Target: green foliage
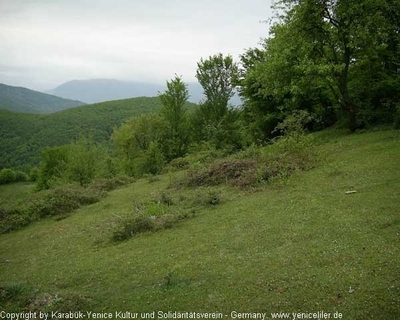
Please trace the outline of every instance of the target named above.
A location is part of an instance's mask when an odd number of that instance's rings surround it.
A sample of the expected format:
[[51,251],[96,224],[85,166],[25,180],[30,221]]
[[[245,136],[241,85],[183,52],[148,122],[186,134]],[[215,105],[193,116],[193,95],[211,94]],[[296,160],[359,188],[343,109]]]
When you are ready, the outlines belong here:
[[198,65],[196,76],[203,88],[206,100],[202,102],[192,116],[192,129],[194,137],[198,141],[205,140],[210,142],[218,149],[222,149],[227,148],[234,149],[241,144],[237,121],[237,112],[228,108],[229,99],[234,95],[238,80],[238,67],[230,55],[223,58],[223,54],[217,54],[205,60],[201,59]]
[[106,150],[104,148],[94,145],[92,142],[81,140],[76,143],[70,144],[68,149],[69,154],[66,171],[65,176],[66,174],[67,181],[78,182],[82,186],[86,186],[96,177],[103,177],[108,174],[107,169],[106,159],[108,155]]
[[157,174],[163,166],[164,158],[159,148],[159,144],[165,131],[165,123],[159,115],[155,114],[149,114],[132,118],[127,121],[120,127],[115,129],[112,137],[118,156],[121,160],[122,168],[125,173],[131,176],[140,176],[147,173]]
[[275,130],[279,131],[285,136],[292,136],[295,138],[303,137],[306,133],[306,126],[313,118],[308,112],[304,110],[294,111],[291,115],[287,116],[284,120],[277,125]]
[[52,180],[62,177],[63,173],[66,169],[66,165],[68,160],[68,146],[62,146],[60,147],[56,147],[43,151],[42,156],[42,160],[39,168],[38,181],[38,190],[50,188]]
[[211,186],[221,184],[226,184],[230,183],[234,180],[240,179],[244,172],[248,171],[253,170],[257,167],[257,163],[250,159],[226,159],[222,160],[218,160],[203,168],[190,170],[187,175],[186,180],[186,184],[189,186]]
[[242,55],[241,94],[245,102],[245,113],[250,126],[250,134],[257,139],[267,139],[276,124],[290,114],[294,110],[306,110],[315,116],[311,126],[318,129],[328,126],[340,119],[343,124],[352,130],[363,126],[392,121],[396,105],[399,100],[398,86],[399,82],[398,66],[400,61],[398,54],[400,39],[397,20],[400,16],[400,6],[389,0],[371,1],[365,0],[356,2],[342,1],[308,1],[284,0],[278,2],[280,17],[270,29],[271,38],[265,40],[261,49],[251,49]]
[[116,176],[111,178],[102,178],[94,180],[88,187],[84,188],[75,184],[66,184],[49,189],[33,193],[27,193],[19,203],[15,203],[11,200],[7,199],[5,200],[11,203],[2,202],[0,206],[0,234],[19,229],[33,222],[46,217],[55,216],[62,218],[67,214],[77,209],[82,206],[95,203],[99,201],[105,196],[107,192],[127,184],[132,183],[133,179],[123,176]]
[[[91,137],[94,143],[107,145],[115,127],[119,126],[128,118],[157,111],[161,108],[161,100],[157,97],[150,98],[144,97],[111,101],[82,106],[47,115],[23,114],[0,110],[0,168],[21,168],[25,165],[35,166],[39,165],[41,152],[47,148],[68,144],[83,138]],[[194,104],[187,103],[188,107]]]
[[[128,239],[139,233],[150,231],[156,231],[172,227],[174,223],[181,219],[180,215],[172,211],[169,207],[172,203],[167,204],[162,202],[151,202],[139,203],[135,203],[133,213],[123,217],[116,217],[112,223],[113,224],[112,231],[112,239],[115,241],[120,241]],[[164,198],[165,202],[170,199]]]
[[158,143],[154,141],[150,143],[149,148],[145,151],[141,168],[141,173],[149,173],[154,175],[155,174],[159,173],[162,169],[165,163],[163,154],[162,154],[160,149]]
[[130,177],[126,176],[117,175],[115,176],[104,178],[100,178],[96,179],[90,183],[90,189],[91,189],[97,192],[104,192],[113,190],[126,185],[130,183],[134,182],[134,179]]
[[203,186],[212,186],[223,184],[239,187],[253,186],[261,182],[267,182],[279,177],[287,177],[299,170],[307,170],[313,167],[316,157],[314,150],[312,138],[304,133],[303,125],[309,121],[310,117],[306,112],[300,112],[300,114],[289,117],[281,124],[277,127],[286,134],[272,145],[265,147],[263,151],[258,147],[252,147],[234,156],[215,161],[209,164],[189,170],[185,178],[185,185],[194,187]]
[[189,120],[186,108],[186,103],[189,97],[189,94],[186,83],[182,82],[182,78],[177,76],[167,83],[167,89],[164,93],[159,95],[161,101],[163,105],[160,112],[161,117],[163,118],[166,124],[162,142],[163,153],[167,160],[171,160],[178,157],[185,155],[189,145]]
[[143,214],[139,214],[133,216],[121,218],[116,222],[116,226],[114,228],[112,237],[114,241],[120,241],[125,240],[135,235],[140,232],[150,231],[154,229],[155,225],[154,220],[150,216]]
[[99,201],[103,195],[103,193],[93,189],[87,189],[72,185],[64,185],[66,186],[57,187],[52,189],[40,191],[29,196],[24,203],[17,207],[12,209],[0,209],[0,234],[15,230],[25,226],[36,220],[46,217],[68,213],[78,208],[83,205],[91,204]]
[[6,168],[5,168],[1,170],[0,171],[0,185],[2,184],[6,184],[16,182],[21,182],[28,181],[29,179],[28,175],[24,172],[20,171],[14,171],[10,169]]
[[42,160],[39,168],[38,181],[38,189],[47,189],[54,185],[73,182],[77,182],[82,186],[86,186],[96,177],[106,176],[108,172],[106,163],[107,155],[107,151],[103,148],[85,140],[81,140],[77,142],[67,145],[52,148],[45,150],[42,154]]
[[16,181],[16,175],[14,171],[10,169],[5,169],[7,168],[0,170],[0,184],[4,184],[11,183]]

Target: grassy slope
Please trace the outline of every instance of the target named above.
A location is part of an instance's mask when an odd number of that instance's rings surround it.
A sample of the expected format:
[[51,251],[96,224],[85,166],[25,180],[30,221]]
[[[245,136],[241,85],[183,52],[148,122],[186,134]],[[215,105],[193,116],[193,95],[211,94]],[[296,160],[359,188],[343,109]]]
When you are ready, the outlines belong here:
[[159,110],[161,103],[157,97],[150,98],[146,97],[135,98],[111,101],[78,107],[47,115],[23,114],[6,111],[0,111],[0,168],[5,167],[19,167],[25,164],[30,164],[34,165],[38,163],[41,151],[45,148],[68,143],[73,141],[82,137],[93,137],[94,141],[99,142],[104,142],[108,141],[113,131],[114,127],[119,125],[127,118],[147,112],[154,112]]
[[85,104],[80,101],[66,99],[21,87],[8,86],[0,83],[0,109],[28,113],[50,113],[78,106]]
[[[147,311],[159,310],[220,311],[310,312],[314,311],[341,312],[344,319],[398,319],[400,315],[400,235],[400,172],[397,167],[400,156],[400,134],[393,130],[346,136],[334,136],[329,132],[327,142],[319,147],[325,159],[312,171],[299,173],[284,182],[277,182],[256,193],[223,188],[225,202],[217,207],[203,210],[194,218],[182,222],[173,228],[152,234],[142,234],[118,245],[98,244],[110,216],[131,211],[133,200],[145,197],[168,184],[169,179],[166,175],[158,182],[140,181],[128,187],[114,191],[105,199],[99,203],[80,209],[69,218],[57,222],[52,219],[45,220],[13,233],[0,236],[0,285],[20,285],[63,296],[80,295],[90,298],[90,310],[116,310]],[[355,194],[345,195],[347,190],[357,190]]]

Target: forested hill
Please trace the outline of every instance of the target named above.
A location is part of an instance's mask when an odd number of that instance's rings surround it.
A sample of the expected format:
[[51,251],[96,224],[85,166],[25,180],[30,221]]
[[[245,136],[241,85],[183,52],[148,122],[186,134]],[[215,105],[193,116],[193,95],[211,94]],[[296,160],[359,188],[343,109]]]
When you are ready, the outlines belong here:
[[16,87],[3,84],[0,83],[0,109],[26,113],[51,113],[82,105],[84,105],[84,103],[80,101],[66,99],[21,87]]
[[70,142],[83,137],[89,137],[93,138],[95,142],[103,142],[108,141],[113,131],[114,127],[120,125],[125,119],[139,114],[158,111],[161,107],[161,103],[158,97],[141,97],[128,99],[111,101],[95,104],[82,106],[51,114],[42,115],[34,114],[26,114],[0,110],[0,168],[7,167],[11,168],[22,167],[27,164],[34,165],[38,164],[41,152],[45,148],[69,143]]

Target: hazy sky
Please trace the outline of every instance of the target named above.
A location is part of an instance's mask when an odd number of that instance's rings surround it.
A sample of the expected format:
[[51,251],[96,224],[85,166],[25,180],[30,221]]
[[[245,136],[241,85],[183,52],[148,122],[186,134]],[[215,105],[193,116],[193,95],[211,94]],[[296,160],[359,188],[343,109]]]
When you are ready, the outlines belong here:
[[268,24],[259,22],[272,17],[271,0],[115,0],[0,0],[0,82],[40,90],[50,89],[64,82],[75,79],[113,78],[115,79],[163,83],[177,74],[182,75],[187,82],[195,81],[196,64],[201,57],[205,58],[216,53],[231,54],[235,59],[247,48],[257,46],[261,38],[268,36]]

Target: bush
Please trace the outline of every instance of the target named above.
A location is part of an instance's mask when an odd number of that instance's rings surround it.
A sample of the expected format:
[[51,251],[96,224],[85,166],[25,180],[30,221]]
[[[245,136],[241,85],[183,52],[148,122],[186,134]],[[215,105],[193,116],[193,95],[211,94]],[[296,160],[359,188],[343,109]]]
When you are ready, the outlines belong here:
[[112,235],[113,240],[117,241],[121,241],[129,238],[140,232],[143,232],[153,230],[155,227],[154,219],[146,214],[141,214],[137,215],[133,215],[128,217],[120,218],[117,222]]
[[29,180],[33,182],[36,182],[38,179],[39,173],[39,169],[36,167],[35,167],[31,169],[29,175]]
[[234,157],[227,158],[223,160],[218,160],[208,165],[188,171],[184,183],[188,186],[210,186],[224,184],[239,187],[247,187],[262,182],[269,181],[273,178],[290,176],[294,172],[298,170],[307,170],[313,167],[316,156],[314,151],[312,137],[304,133],[292,118],[288,123],[280,127],[286,134],[279,139],[273,144],[263,148],[253,146],[247,150],[241,152]]
[[16,175],[14,171],[10,169],[5,168],[0,171],[0,184],[6,184],[10,183],[15,182],[16,178]]
[[213,163],[207,167],[199,170],[193,170],[189,171],[187,177],[186,181],[188,186],[208,186],[217,185],[223,183],[229,184],[227,183],[232,180],[239,179],[245,171],[253,170],[257,168],[257,164],[254,160],[246,159],[224,159],[226,160],[218,161]]
[[91,204],[99,201],[104,193],[72,185],[67,185],[47,190],[34,194],[29,201],[27,208],[29,214],[40,218],[42,217],[51,216],[63,213],[68,213],[78,208],[83,205]]
[[20,171],[16,171],[15,174],[15,182],[24,182],[29,180],[29,176],[24,172]]
[[169,164],[169,167],[173,168],[175,170],[179,170],[188,169],[190,165],[189,159],[180,157],[180,158],[173,159]]
[[91,183],[90,188],[91,189],[98,192],[106,191],[110,191],[115,189],[121,186],[123,186],[128,184],[134,182],[134,179],[130,177],[126,176],[115,176],[111,178],[100,178],[95,180]]
[[68,185],[62,187],[41,191],[34,194],[29,197],[24,205],[10,210],[0,209],[0,234],[18,229],[44,217],[52,216],[70,212],[84,205],[91,204],[99,201],[104,194],[103,192],[92,190],[72,185]]

